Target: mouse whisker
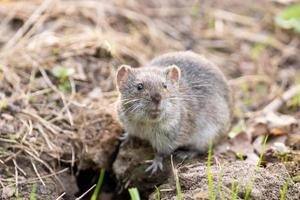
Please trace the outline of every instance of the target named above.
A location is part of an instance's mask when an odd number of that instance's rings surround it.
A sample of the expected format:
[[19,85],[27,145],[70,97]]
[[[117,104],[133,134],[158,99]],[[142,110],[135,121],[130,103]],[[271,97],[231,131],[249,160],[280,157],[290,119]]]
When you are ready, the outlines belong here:
[[129,100],[124,102],[123,105],[126,105],[130,103],[133,103],[140,100],[138,99],[132,99],[134,100]]
[[127,109],[122,111],[126,114],[136,106],[134,103],[133,105],[132,105],[127,108],[125,108]]

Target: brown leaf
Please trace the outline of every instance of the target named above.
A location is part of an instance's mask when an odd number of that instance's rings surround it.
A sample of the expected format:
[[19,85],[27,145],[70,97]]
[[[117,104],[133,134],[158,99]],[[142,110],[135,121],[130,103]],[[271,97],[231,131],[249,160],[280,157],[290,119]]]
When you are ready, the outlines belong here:
[[[282,135],[274,137],[269,137],[266,144],[265,149],[265,151],[272,149],[276,150],[276,143],[280,143],[284,144],[286,140],[287,136],[285,135]],[[257,153],[260,154],[262,153],[262,145],[263,147],[264,136],[259,136],[254,140],[253,145],[254,148]]]
[[264,115],[255,118],[253,123],[249,131],[250,131],[253,136],[265,135],[267,134],[276,136],[281,135],[285,135],[293,131],[294,127],[298,125],[298,123],[296,119],[292,116],[279,114],[280,113],[278,113],[271,112]]
[[288,137],[286,141],[286,145],[290,146],[296,149],[300,149],[300,131],[294,134],[289,134]]
[[276,127],[270,129],[270,134],[273,135],[277,136],[278,135],[284,135],[288,134],[288,130],[282,128]]
[[242,132],[239,134],[229,142],[231,143],[230,149],[236,153],[243,154],[241,155],[246,155],[253,152],[253,148],[251,144],[251,139],[249,135],[245,132]]
[[242,132],[239,134],[234,138],[230,140],[227,146],[227,150],[230,150],[234,152],[237,157],[242,157],[246,156],[247,157],[246,160],[248,162],[254,163],[256,164],[258,160],[258,156],[254,153],[254,149],[251,143],[251,135],[245,132]]

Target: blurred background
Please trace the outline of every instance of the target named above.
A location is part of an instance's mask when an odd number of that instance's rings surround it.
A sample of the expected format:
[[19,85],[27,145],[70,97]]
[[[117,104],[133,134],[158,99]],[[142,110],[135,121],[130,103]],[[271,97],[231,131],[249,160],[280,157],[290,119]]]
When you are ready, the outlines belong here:
[[[39,182],[40,178],[30,179],[48,174],[62,174],[71,167],[74,171],[87,170],[86,174],[80,175],[88,177],[90,169],[99,167],[111,168],[111,156],[116,150],[115,138],[123,131],[114,120],[113,105],[117,95],[114,80],[117,67],[121,64],[127,64],[138,68],[156,56],[166,52],[181,50],[191,50],[203,55],[219,66],[226,75],[234,92],[235,105],[234,110],[234,128],[231,133],[233,137],[248,127],[255,113],[264,109],[275,99],[293,87],[299,92],[300,76],[300,3],[295,0],[262,0],[258,1],[244,0],[156,0],[114,0],[110,1],[104,0],[1,0],[0,5],[0,173],[0,185],[7,190],[1,192],[4,199],[14,197],[18,194],[25,196],[32,190],[32,185],[25,181]],[[282,134],[289,134],[291,124],[300,119],[300,93],[294,94],[285,100],[285,104],[274,110],[289,116],[292,122],[283,126],[287,129],[280,129]],[[62,192],[57,189],[58,185],[56,178],[50,191],[58,197]],[[81,194],[89,188],[79,176],[79,189]],[[71,176],[63,180],[68,183],[75,182]],[[71,188],[68,194],[73,195],[75,189]],[[20,171],[16,174],[15,170],[19,165]],[[110,188],[116,187],[111,183]]]

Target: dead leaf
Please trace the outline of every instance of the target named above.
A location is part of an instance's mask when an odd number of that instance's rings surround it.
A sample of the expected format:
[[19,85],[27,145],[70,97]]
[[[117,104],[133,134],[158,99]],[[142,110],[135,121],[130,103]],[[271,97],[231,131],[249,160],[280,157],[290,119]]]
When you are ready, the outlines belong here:
[[255,118],[252,125],[250,129],[251,134],[254,136],[265,135],[267,134],[277,136],[281,135],[285,135],[293,131],[294,128],[298,126],[298,123],[296,119],[292,116],[280,114],[278,113],[270,112],[268,113],[263,115]]
[[252,137],[251,139],[251,135],[248,134],[250,133],[245,132],[241,132],[234,138],[230,140],[227,146],[227,150],[230,150],[235,153],[236,156],[242,159],[246,156],[246,161],[252,163],[257,163],[259,158],[258,157],[254,152],[254,149],[251,143]]
[[288,130],[280,128],[276,127],[278,128],[274,127],[276,128],[271,128],[270,131],[271,135],[276,135],[274,136],[279,135],[284,135],[288,134]]
[[[284,145],[287,138],[287,136],[285,135],[280,135],[282,136],[270,137],[268,139],[265,147],[265,151],[269,150],[270,149],[276,150],[276,144],[280,143]],[[256,138],[253,143],[253,146],[255,150],[256,153],[257,151],[257,154],[261,154],[262,152],[262,148],[263,144],[264,136],[260,136]]]
[[243,155],[247,155],[248,153],[252,153],[254,149],[253,148],[251,144],[251,138],[246,132],[242,132],[239,134],[229,142],[231,143],[230,149],[235,152]]
[[300,148],[300,131],[294,134],[289,134],[287,139],[286,142],[287,145],[299,150]]

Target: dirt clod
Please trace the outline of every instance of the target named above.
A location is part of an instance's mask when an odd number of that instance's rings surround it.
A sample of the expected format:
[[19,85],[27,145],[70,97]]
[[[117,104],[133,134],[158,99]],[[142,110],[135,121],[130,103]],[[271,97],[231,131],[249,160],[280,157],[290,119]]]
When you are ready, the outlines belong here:
[[113,165],[113,170],[123,190],[132,187],[138,187],[140,192],[147,197],[147,194],[153,190],[155,185],[159,185],[166,181],[170,175],[171,170],[170,167],[170,160],[165,158],[164,162],[164,166],[163,171],[159,171],[152,175],[148,172],[145,172],[145,169],[150,165],[150,161],[154,158],[153,148],[146,142],[133,138],[128,143],[121,147],[115,161]]
[[[247,192],[247,187],[251,188],[250,196],[249,197],[253,199],[260,200],[270,199],[271,200],[280,199],[281,191],[285,184],[289,182],[289,186],[285,195],[285,199],[296,200],[300,198],[300,189],[299,185],[292,182],[287,170],[283,164],[271,164],[265,168],[259,168],[255,165],[254,165],[241,161],[231,163],[227,163],[223,165],[215,165],[211,166],[211,173],[213,178],[214,194],[218,199],[229,199],[233,195],[237,197],[237,199],[244,199]],[[182,189],[182,195],[183,199],[209,199],[207,195],[210,191],[207,176],[207,165],[204,163],[196,162],[180,167],[178,172]],[[161,194],[162,200],[173,200],[177,199],[174,185],[170,184],[165,184],[159,188]],[[150,200],[154,200],[156,193],[154,193],[150,196]],[[166,189],[172,190],[165,193]]]
[[[234,110],[233,131],[237,137],[230,140],[227,146],[223,146],[222,156],[212,166],[213,179],[215,184],[222,167],[224,196],[231,198],[232,179],[239,186],[237,194],[242,199],[245,195],[245,181],[255,174],[255,166],[262,150],[263,139],[267,133],[272,135],[267,142],[262,164],[268,167],[260,168],[250,196],[256,199],[277,199],[284,184],[290,178],[300,175],[299,158],[300,141],[299,132],[300,111],[299,90],[300,42],[298,33],[278,27],[274,21],[277,15],[294,0],[262,0],[255,4],[250,0],[163,0],[159,1],[133,0],[96,1],[62,0],[58,1],[46,0],[0,0],[0,199],[17,199],[16,190],[22,199],[28,199],[35,183],[37,199],[55,199],[65,191],[64,199],[74,199],[85,192],[98,180],[99,168],[106,168],[106,175],[100,199],[112,199],[129,200],[127,187],[137,187],[143,199],[147,199],[149,193],[155,191],[154,186],[166,187],[161,193],[163,199],[175,199],[173,172],[170,168],[170,160],[166,159],[164,172],[151,176],[144,171],[153,157],[152,147],[142,142],[138,142],[120,147],[119,135],[124,131],[117,122],[114,110],[114,103],[117,97],[115,82],[115,73],[119,65],[126,64],[136,68],[141,66],[154,57],[167,52],[189,50],[203,55],[220,67],[228,79],[234,93]],[[179,166],[179,173],[184,199],[208,199],[210,194],[207,185],[206,158],[181,164],[174,161],[175,166]],[[298,199],[299,183],[290,182],[285,199]],[[268,151],[276,142],[288,150],[282,154]],[[267,115],[257,121],[258,114],[263,110],[276,111],[276,115]],[[73,71],[70,75],[52,73],[55,68]],[[90,199],[91,192],[81,199]],[[246,161],[236,161],[237,157]],[[39,174],[46,186],[40,181]]]

